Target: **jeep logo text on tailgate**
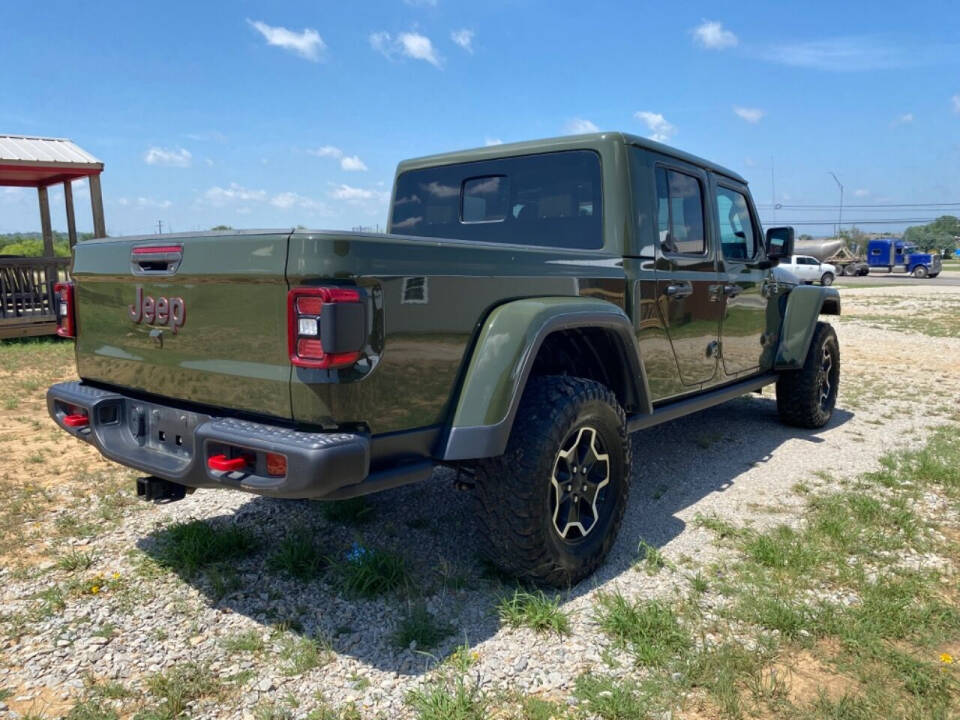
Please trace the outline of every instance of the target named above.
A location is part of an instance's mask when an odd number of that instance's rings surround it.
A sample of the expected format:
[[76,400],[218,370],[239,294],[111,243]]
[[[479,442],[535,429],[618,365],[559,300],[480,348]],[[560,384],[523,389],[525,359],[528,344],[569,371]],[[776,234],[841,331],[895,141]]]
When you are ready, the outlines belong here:
[[149,295],[144,296],[142,287],[136,287],[136,298],[134,304],[128,306],[128,314],[131,320],[136,323],[143,321],[149,324],[166,325],[170,326],[174,334],[185,324],[186,314],[186,308],[184,300],[179,297],[169,298],[161,296],[156,299]]

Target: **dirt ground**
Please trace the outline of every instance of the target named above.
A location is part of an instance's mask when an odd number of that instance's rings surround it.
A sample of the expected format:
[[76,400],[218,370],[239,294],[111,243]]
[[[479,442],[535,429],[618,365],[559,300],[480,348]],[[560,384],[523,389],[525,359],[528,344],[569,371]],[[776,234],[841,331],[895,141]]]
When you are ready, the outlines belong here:
[[[66,712],[96,677],[125,685],[131,693],[111,700],[120,716],[130,716],[141,706],[146,676],[199,656],[232,684],[216,710],[198,706],[190,711],[200,717],[253,717],[268,699],[293,694],[291,717],[303,717],[320,706],[356,703],[361,717],[409,717],[403,697],[428,679],[430,663],[412,649],[393,649],[388,638],[407,607],[397,600],[353,601],[321,583],[303,588],[274,577],[259,559],[243,560],[224,595],[193,578],[158,572],[151,562],[153,536],[172,523],[200,518],[248,522],[262,540],[293,524],[310,523],[331,545],[384,544],[407,558],[430,610],[456,626],[456,632],[430,652],[443,658],[466,638],[479,659],[475,670],[491,685],[564,698],[577,674],[596,665],[608,650],[587,610],[596,592],[616,587],[652,597],[668,596],[672,582],[630,573],[639,539],[658,547],[669,561],[705,567],[719,553],[712,538],[693,521],[699,515],[725,514],[758,527],[797,512],[804,502],[789,490],[798,482],[822,483],[828,474],[850,475],[875,467],[881,454],[921,442],[928,430],[960,411],[960,288],[927,286],[842,289],[843,317],[833,320],[841,341],[842,377],[837,417],[824,431],[803,437],[776,424],[771,391],[647,433],[638,443],[635,486],[620,542],[598,575],[563,598],[575,621],[571,639],[555,641],[500,627],[490,608],[504,588],[477,560],[469,503],[442,472],[424,486],[391,491],[372,500],[375,523],[346,528],[318,517],[315,504],[271,501],[220,491],[201,491],[174,505],[147,506],[133,500],[133,472],[105,460],[88,445],[68,438],[48,420],[44,392],[49,384],[74,377],[69,343],[15,344],[0,351],[0,614],[5,623],[0,641],[0,714],[57,718]],[[291,677],[278,670],[282,654],[247,658],[225,649],[225,638],[246,632],[268,636],[278,628],[302,627],[331,635],[331,657],[316,668]],[[773,666],[791,679],[792,698],[844,690],[811,652]],[[685,443],[683,459],[666,449],[680,435]],[[14,628],[13,616],[30,618]]]

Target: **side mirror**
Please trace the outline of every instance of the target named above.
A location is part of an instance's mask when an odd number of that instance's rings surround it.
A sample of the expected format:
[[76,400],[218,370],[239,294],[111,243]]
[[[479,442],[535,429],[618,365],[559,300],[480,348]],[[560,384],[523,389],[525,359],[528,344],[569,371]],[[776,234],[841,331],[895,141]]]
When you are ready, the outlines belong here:
[[768,229],[766,232],[767,255],[768,259],[778,262],[782,259],[788,258],[794,254],[795,232],[794,227],[778,227]]

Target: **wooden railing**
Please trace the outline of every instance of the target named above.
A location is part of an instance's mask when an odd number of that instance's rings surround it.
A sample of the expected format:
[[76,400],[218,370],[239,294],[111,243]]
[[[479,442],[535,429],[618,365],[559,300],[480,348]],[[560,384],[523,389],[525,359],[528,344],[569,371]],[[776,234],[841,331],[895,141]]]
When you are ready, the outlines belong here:
[[0,257],[0,338],[50,334],[56,331],[56,305],[53,287],[56,282],[69,279],[70,258],[28,257]]

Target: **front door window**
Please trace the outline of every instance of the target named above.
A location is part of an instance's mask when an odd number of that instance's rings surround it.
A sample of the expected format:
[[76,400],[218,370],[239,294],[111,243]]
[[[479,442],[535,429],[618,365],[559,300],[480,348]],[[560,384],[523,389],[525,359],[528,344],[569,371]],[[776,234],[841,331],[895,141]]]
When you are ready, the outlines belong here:
[[724,306],[721,334],[721,349],[724,371],[729,375],[755,371],[761,364],[766,347],[764,341],[767,324],[767,300],[762,293],[770,270],[758,268],[757,260],[762,250],[759,228],[754,221],[747,195],[739,190],[717,185],[715,194],[717,221],[725,279],[723,286]]

